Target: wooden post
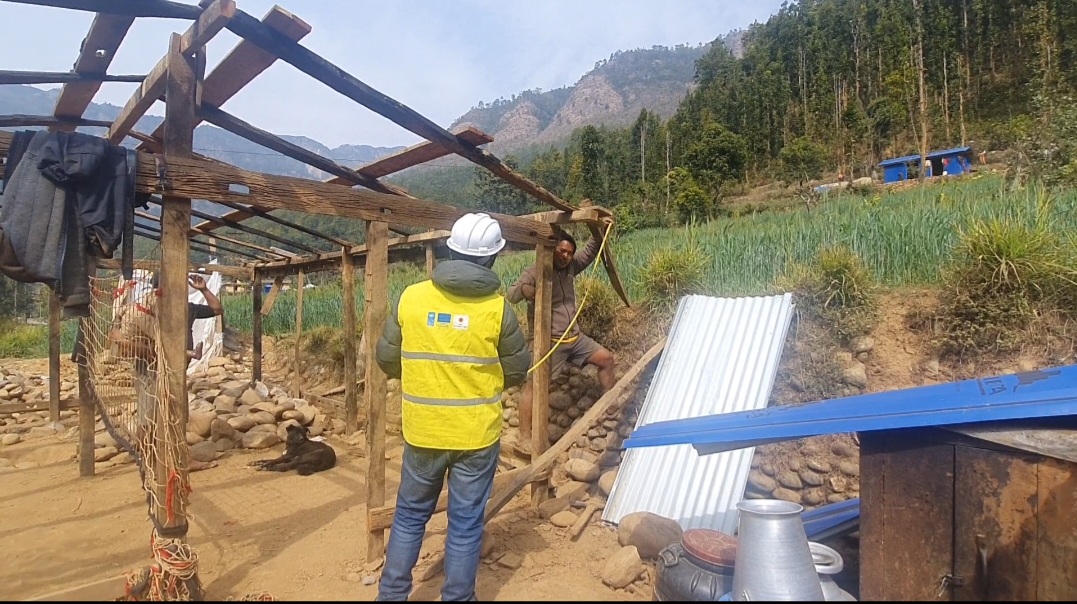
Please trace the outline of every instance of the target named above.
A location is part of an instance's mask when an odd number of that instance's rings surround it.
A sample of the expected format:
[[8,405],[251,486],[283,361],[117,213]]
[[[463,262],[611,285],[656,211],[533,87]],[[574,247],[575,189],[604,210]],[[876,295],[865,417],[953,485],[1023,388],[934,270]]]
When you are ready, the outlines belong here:
[[79,471],[80,477],[93,477],[95,472],[95,441],[94,437],[95,427],[95,409],[91,379],[89,368],[89,359],[90,349],[87,343],[88,334],[92,329],[92,318],[81,318],[79,328],[81,333],[76,344],[76,358],[78,366],[79,422]]
[[[161,242],[160,297],[158,317],[160,333],[158,371],[163,371],[167,395],[159,404],[156,423],[158,443],[150,449],[158,453],[153,512],[156,524],[172,538],[185,538],[187,533],[186,498],[181,490],[187,487],[188,449],[184,436],[189,413],[186,378],[188,325],[187,320],[188,294],[189,233],[191,216],[191,199],[170,195],[166,190],[161,203]],[[204,62],[203,48],[194,49],[193,56],[181,54],[181,36],[173,33],[167,58],[165,131],[164,136],[165,166],[172,161],[191,157],[200,83]],[[167,478],[178,474],[178,481]]]
[[50,422],[58,422],[60,418],[60,398],[61,390],[60,361],[60,338],[61,328],[60,319],[61,311],[58,297],[54,292],[50,292],[49,297],[48,333],[49,337],[49,404]]
[[354,258],[345,248],[341,258],[341,279],[343,291],[342,299],[343,313],[344,372],[345,414],[345,434],[353,434],[358,428],[357,395],[357,346],[355,339],[357,322],[355,303],[355,275]]
[[[376,345],[383,330],[388,308],[387,274],[388,270],[388,226],[386,222],[367,222],[366,236],[368,249],[365,270],[365,317],[364,334],[366,341],[365,393],[367,414],[368,465],[366,474],[367,490],[366,502],[368,509],[385,505],[386,390],[386,376],[375,361]],[[384,554],[385,541],[384,529],[373,529],[368,534],[366,560],[375,560]]]
[[294,398],[298,398],[302,396],[301,353],[301,341],[303,325],[303,300],[305,285],[305,273],[301,268],[297,274],[296,303],[295,328],[294,365],[294,376],[292,392]]
[[[547,355],[551,346],[552,290],[553,264],[553,247],[540,245],[536,247],[536,286],[533,339],[533,362],[537,363]],[[532,460],[536,458],[549,448],[548,428],[549,414],[549,390],[551,375],[551,361],[547,359],[532,372],[533,397],[532,402]],[[548,480],[533,482],[531,488],[532,505],[537,506],[548,498],[549,486]]]
[[432,278],[434,270],[436,266],[436,260],[434,250],[434,244],[432,242],[425,244],[425,249],[426,269],[428,278]]
[[255,269],[252,288],[252,384],[262,379],[262,315],[261,313],[263,288],[262,283],[262,274]]

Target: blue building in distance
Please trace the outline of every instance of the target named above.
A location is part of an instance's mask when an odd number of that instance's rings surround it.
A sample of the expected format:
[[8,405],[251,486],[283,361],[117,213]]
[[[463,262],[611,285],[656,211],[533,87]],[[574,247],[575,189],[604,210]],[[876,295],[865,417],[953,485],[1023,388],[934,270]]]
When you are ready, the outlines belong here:
[[[927,154],[926,176],[930,177],[941,175],[961,175],[971,171],[971,147],[965,146],[950,149],[933,151]],[[883,169],[884,175],[883,180],[884,184],[903,181],[916,178],[920,167],[920,155],[910,155],[884,160],[878,164]]]

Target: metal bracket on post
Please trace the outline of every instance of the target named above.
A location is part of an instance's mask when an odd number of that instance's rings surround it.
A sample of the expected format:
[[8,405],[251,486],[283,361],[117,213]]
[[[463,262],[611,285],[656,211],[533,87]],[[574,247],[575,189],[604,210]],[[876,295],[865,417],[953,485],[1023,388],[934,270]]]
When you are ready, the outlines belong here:
[[155,169],[157,177],[157,191],[169,191],[173,189],[171,179],[168,173],[167,164],[164,155],[154,155]]

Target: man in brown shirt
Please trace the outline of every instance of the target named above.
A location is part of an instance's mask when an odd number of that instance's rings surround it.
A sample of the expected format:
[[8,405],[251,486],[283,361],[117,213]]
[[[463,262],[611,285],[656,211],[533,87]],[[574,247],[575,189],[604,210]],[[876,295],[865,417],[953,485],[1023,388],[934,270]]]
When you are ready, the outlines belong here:
[[[554,251],[552,289],[551,345],[557,342],[564,333],[564,338],[546,362],[550,363],[551,376],[556,375],[568,360],[581,367],[587,363],[598,367],[598,378],[604,391],[610,390],[615,383],[615,358],[611,352],[580,331],[577,325],[568,326],[577,312],[574,278],[596,260],[602,240],[593,236],[582,250],[577,251],[576,240],[567,233],[562,233]],[[529,378],[523,385],[519,409],[519,432],[516,448],[519,453],[526,456],[530,455],[532,424],[533,381]],[[527,299],[528,324],[534,326],[534,302],[536,291],[535,267],[531,266],[524,271],[508,292],[507,300],[514,304]],[[528,338],[533,338],[533,331]]]

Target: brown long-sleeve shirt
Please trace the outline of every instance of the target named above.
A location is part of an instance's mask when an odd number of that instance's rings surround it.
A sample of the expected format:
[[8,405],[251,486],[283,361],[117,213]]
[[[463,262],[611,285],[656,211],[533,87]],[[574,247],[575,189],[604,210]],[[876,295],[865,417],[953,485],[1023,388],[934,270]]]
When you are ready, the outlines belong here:
[[[582,249],[577,250],[568,266],[562,270],[553,269],[551,336],[558,340],[565,332],[577,310],[574,283],[575,276],[584,271],[596,259],[602,240],[592,237]],[[507,295],[508,302],[515,304],[525,299],[523,292],[524,284],[536,288],[535,266],[533,265],[523,271],[518,280],[510,288]],[[534,313],[534,299],[527,301],[527,313],[529,329],[533,337]],[[577,325],[573,325],[566,337],[572,338],[580,333]]]

